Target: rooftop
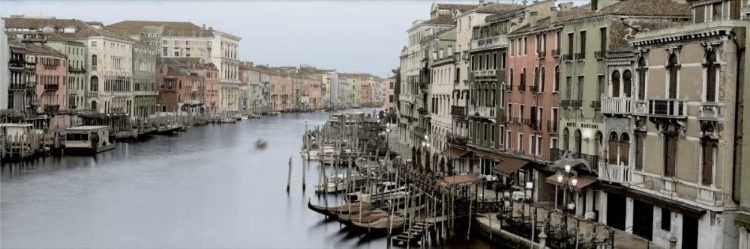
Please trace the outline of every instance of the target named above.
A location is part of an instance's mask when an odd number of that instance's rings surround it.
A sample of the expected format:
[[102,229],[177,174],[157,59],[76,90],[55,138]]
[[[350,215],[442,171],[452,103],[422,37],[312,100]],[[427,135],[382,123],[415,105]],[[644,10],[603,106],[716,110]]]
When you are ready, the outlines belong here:
[[62,29],[70,27],[74,27],[82,29],[90,26],[84,22],[80,20],[74,19],[59,19],[52,17],[44,18],[17,16],[11,16],[13,17],[3,18],[6,28],[32,29],[41,30],[41,28],[49,26],[58,29]]
[[672,0],[623,0],[597,11],[591,11],[591,5],[589,4],[577,7],[565,12],[560,13],[559,22],[566,22],[584,19],[611,15],[630,16],[653,17],[688,17],[692,14],[688,4],[678,3]]
[[499,14],[515,10],[523,9],[525,6],[521,4],[517,4],[497,3],[492,3],[487,5],[479,7],[476,9],[476,13],[495,14]]
[[106,28],[115,30],[119,33],[134,35],[139,35],[145,27],[163,27],[162,34],[168,36],[190,36],[209,37],[213,37],[213,33],[211,30],[205,29],[190,22],[175,22],[129,20],[116,23],[106,26]]

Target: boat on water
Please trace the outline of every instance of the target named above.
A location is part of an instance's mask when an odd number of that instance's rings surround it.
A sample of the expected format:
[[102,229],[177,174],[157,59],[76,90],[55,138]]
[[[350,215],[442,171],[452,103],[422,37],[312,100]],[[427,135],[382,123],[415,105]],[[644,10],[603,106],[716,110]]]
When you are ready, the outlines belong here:
[[357,172],[352,172],[348,181],[346,174],[340,174],[327,177],[328,181],[326,183],[313,186],[316,193],[335,193],[347,190],[350,185],[355,189],[363,188],[367,180],[364,176]]
[[358,213],[348,214],[338,214],[337,218],[339,222],[345,225],[351,225],[353,220],[354,221],[362,223],[367,223],[378,220],[381,218],[387,217],[388,213],[382,210],[376,210],[372,210],[364,211]]
[[109,126],[80,126],[66,129],[66,135],[65,146],[66,152],[82,152],[94,154],[109,150],[115,149],[115,144],[110,140],[109,133]]
[[319,160],[321,151],[320,149],[310,149],[309,153],[307,149],[303,149],[301,153],[300,153],[303,160],[304,160],[308,159],[308,153],[309,155],[309,159],[311,160]]
[[248,120],[249,119],[248,116],[244,115],[242,115],[241,117],[240,115],[240,120]]
[[394,202],[399,201],[403,202],[409,193],[405,186],[399,186],[394,182],[380,182],[376,187],[373,194],[358,192],[353,193],[349,194],[345,197],[347,201],[352,202],[358,201],[362,201],[370,203],[375,202],[389,201]]
[[335,207],[328,207],[317,205],[311,204],[310,200],[308,200],[308,208],[316,212],[323,214],[327,216],[338,217],[339,214],[351,214],[358,213],[361,211],[369,211],[373,209],[372,205],[368,203],[360,202],[350,203]]
[[364,222],[352,221],[352,226],[357,229],[368,230],[373,231],[386,231],[389,229],[395,230],[404,228],[408,221],[408,219],[400,216],[394,215],[389,215],[391,216],[386,216],[376,220],[368,220],[368,222]]
[[318,155],[319,159],[322,164],[331,165],[334,163],[334,160],[337,155],[336,151],[333,146],[324,146],[322,150]]
[[267,141],[266,141],[262,139],[258,139],[256,142],[256,148],[260,149],[264,149],[267,145]]

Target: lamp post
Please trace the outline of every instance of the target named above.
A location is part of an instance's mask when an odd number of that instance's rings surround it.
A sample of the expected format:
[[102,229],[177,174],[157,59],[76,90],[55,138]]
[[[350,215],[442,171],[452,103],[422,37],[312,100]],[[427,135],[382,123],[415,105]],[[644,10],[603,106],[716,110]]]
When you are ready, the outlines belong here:
[[575,203],[571,199],[571,203],[567,204],[567,199],[568,193],[567,191],[570,187],[571,193],[576,186],[577,186],[578,180],[574,173],[571,173],[571,167],[568,163],[564,167],[564,171],[558,173],[556,177],[557,182],[563,187],[563,199],[564,209],[564,214],[565,220],[564,218],[565,231],[567,234],[567,226],[568,214],[571,210],[575,210]]

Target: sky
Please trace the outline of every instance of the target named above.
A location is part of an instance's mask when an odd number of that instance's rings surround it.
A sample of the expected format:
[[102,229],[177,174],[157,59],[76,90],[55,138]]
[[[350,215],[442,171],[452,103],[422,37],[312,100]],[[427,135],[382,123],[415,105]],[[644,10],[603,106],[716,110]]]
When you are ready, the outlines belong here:
[[[430,0],[382,0],[378,1],[342,0],[319,1],[311,0],[235,0],[225,1],[133,0],[123,1],[101,0],[64,0],[60,1],[46,0],[0,0],[0,15],[4,17],[12,15],[41,16],[102,22],[106,25],[126,20],[169,21],[184,21],[209,27],[241,37],[239,52],[239,60],[274,66],[298,66],[303,63],[325,69],[336,69],[340,72],[365,72],[384,77],[391,75],[391,70],[398,67],[400,51],[406,43],[408,30],[414,20],[429,19]],[[478,0],[445,0],[438,3],[478,4]],[[509,2],[512,0],[486,0],[494,2]],[[586,0],[572,0],[578,3]]]

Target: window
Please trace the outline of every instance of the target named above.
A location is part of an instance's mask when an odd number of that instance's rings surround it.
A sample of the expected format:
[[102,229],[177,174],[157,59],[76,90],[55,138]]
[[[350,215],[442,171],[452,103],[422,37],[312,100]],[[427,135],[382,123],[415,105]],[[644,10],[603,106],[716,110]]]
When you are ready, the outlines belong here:
[[669,91],[668,95],[669,99],[676,99],[677,97],[677,83],[678,71],[677,58],[675,54],[671,54],[669,58],[668,65],[667,67],[669,72]]
[[512,150],[511,145],[511,137],[512,131],[510,130],[508,130],[505,139],[505,146],[506,150]]
[[[557,31],[555,35],[556,35],[556,46],[555,48],[559,51],[561,48],[560,43],[561,45],[561,32]],[[572,42],[572,38],[568,40],[570,41],[568,42]]]
[[563,150],[568,150],[570,144],[570,140],[569,140],[570,135],[568,131],[568,127],[564,127],[566,128],[563,128]]
[[558,143],[558,139],[556,138],[551,138],[550,147],[550,149],[556,149],[558,148],[557,141]]
[[163,47],[163,51],[162,55],[166,57],[167,55],[168,57],[168,49],[167,47]]
[[527,39],[525,36],[523,39],[523,55],[527,55],[528,49],[527,50],[528,44]]
[[707,67],[706,65],[707,70],[706,93],[706,102],[716,102],[716,73],[718,67],[716,63],[716,55],[714,51],[709,51],[707,57]]
[[519,151],[524,151],[522,150],[523,148],[523,135],[524,134],[520,133],[518,135],[518,145],[517,147]]
[[494,145],[495,139],[495,126],[493,123],[490,127],[490,140]]
[[646,76],[647,71],[645,59],[641,57],[638,62],[638,96],[639,100],[645,100]]
[[510,43],[509,50],[510,48],[510,55],[512,56],[515,54],[513,53],[514,51],[515,40],[511,40]]
[[612,76],[612,91],[611,96],[614,97],[619,97],[620,95],[620,75],[619,71],[613,71]]
[[179,45],[179,41],[177,40],[175,40],[174,43],[174,45]]
[[596,100],[602,101],[602,94],[604,94],[604,89],[606,89],[604,86],[604,75],[598,75],[597,79],[598,81],[596,87],[598,88],[597,91],[599,94],[596,95]]
[[501,67],[502,69],[506,69],[506,54],[504,51],[501,56]]
[[643,162],[644,156],[644,144],[646,133],[647,132],[641,131],[636,131],[635,134],[636,143],[635,168],[637,170],[642,170],[644,161]]
[[175,49],[174,54],[175,57],[179,57],[179,51]]
[[541,70],[541,75],[540,77],[541,83],[539,91],[542,92],[546,91],[545,90],[545,84],[546,72],[545,67],[542,67]]
[[576,151],[579,155],[582,151],[582,138],[580,129],[576,129],[575,132],[575,153]]
[[677,141],[678,135],[677,131],[665,131],[664,137],[665,141],[664,146],[664,160],[665,170],[664,175],[670,177],[674,177],[676,172],[676,165],[677,145]]
[[534,85],[535,87],[539,87],[539,68],[537,67],[535,67],[534,72]]
[[535,148],[536,150],[536,141],[535,136],[531,135],[529,137],[529,149],[528,153],[531,155],[535,155],[536,153]]
[[702,166],[701,183],[706,186],[711,186],[713,183],[713,170],[715,166],[716,160],[716,146],[717,142],[716,140],[704,138],[701,142],[702,146]]
[[557,92],[559,91],[559,85],[560,73],[560,69],[559,65],[556,65],[554,74],[553,87],[554,91]]
[[661,208],[661,229],[665,231],[670,231],[671,229],[671,211],[667,209],[663,208]]
[[488,70],[492,67],[491,64],[490,57],[489,53],[487,54],[485,54],[485,65],[484,69],[487,70]]
[[580,53],[584,55],[586,54],[586,31],[581,31],[580,34]]
[[509,75],[509,84],[511,88],[508,89],[512,89],[513,81],[514,77],[513,73],[513,69],[511,67]]
[[537,136],[537,140],[536,145],[537,147],[535,155],[540,156],[542,156],[542,146],[543,140],[542,136]]
[[536,54],[538,54],[542,51],[541,48],[541,35],[537,34],[535,38],[536,48],[536,52],[535,50]]
[[476,60],[476,56],[472,55],[471,58],[471,70],[473,71],[475,70],[477,61]]
[[497,53],[493,53],[492,64],[492,69],[497,70]]
[[629,136],[626,132],[621,135],[619,147],[620,151],[619,160],[618,165],[621,161],[621,163],[626,166],[629,166],[629,160],[630,140]]
[[578,77],[577,94],[578,92],[577,100],[582,100],[583,98],[584,80],[584,76],[578,76]]
[[571,55],[574,53],[574,33],[568,33],[568,40],[569,44],[568,49],[568,54]]
[[523,91],[525,90],[526,82],[526,68],[523,68],[521,73],[520,80],[521,89],[518,90]]
[[567,78],[566,76],[566,98],[564,99],[571,100],[572,100],[572,79],[569,75]]
[[97,47],[97,41],[91,41],[91,46],[93,47]]
[[190,57],[190,48],[186,48],[186,52],[185,56],[188,57]]
[[601,27],[600,30],[600,50],[602,53],[602,55],[604,55],[607,49],[606,50],[607,44],[607,36],[606,27]]
[[623,81],[624,79],[623,85],[623,89],[625,97],[629,98],[631,97],[632,79],[632,74],[630,70],[625,70],[623,76]]

